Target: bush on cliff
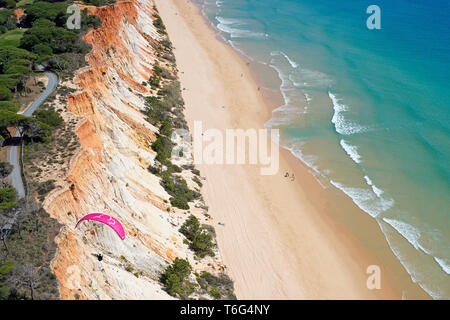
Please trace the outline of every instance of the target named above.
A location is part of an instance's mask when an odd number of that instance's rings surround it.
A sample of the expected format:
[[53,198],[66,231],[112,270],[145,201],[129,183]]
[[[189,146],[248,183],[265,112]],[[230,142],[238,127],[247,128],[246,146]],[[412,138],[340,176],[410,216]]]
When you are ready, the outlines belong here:
[[153,67],[153,71],[155,76],[159,78],[161,75],[163,70],[160,66],[158,62],[155,62],[154,66]]
[[180,228],[180,231],[187,239],[192,241],[195,237],[200,231],[200,223],[198,219],[193,215],[190,215],[189,217]]
[[177,79],[176,78],[175,76],[166,69],[163,69],[162,73],[161,74],[162,77],[166,79],[173,80]]
[[170,202],[173,207],[176,207],[183,210],[189,210],[190,208],[187,200],[183,198],[179,197],[172,197],[171,199],[170,197]]
[[[180,85],[178,81],[172,81],[172,82],[163,86],[157,93],[157,97],[148,97],[146,100],[146,107],[147,120],[152,124],[156,126],[160,124],[164,121],[169,121],[169,122],[173,128],[183,128],[187,129],[186,121],[184,120],[183,109],[184,104],[181,95]],[[167,70],[160,68],[158,70],[157,66],[154,66],[155,73],[164,74],[168,77],[174,78]]]
[[160,43],[166,50],[170,51],[172,48],[172,44],[169,39],[164,39],[160,41]]
[[173,129],[169,121],[164,121],[161,126],[159,130],[160,135],[166,136],[166,137],[170,138],[172,136],[173,130]]
[[198,257],[202,258],[208,255],[213,257],[215,255],[212,249],[214,248],[214,244],[212,241],[212,235],[204,231],[202,231],[195,236],[191,244],[192,249],[196,254]]
[[171,171],[169,170],[161,173],[161,184],[164,188],[171,196],[170,201],[172,206],[179,208],[183,210],[188,210],[189,208],[188,202],[192,201],[200,196],[200,194],[196,192],[189,189],[186,182],[183,178],[172,175]]
[[158,33],[159,33],[162,35],[166,35],[166,29],[161,18],[158,14],[154,13],[153,16],[155,19],[153,20],[153,24],[156,28]]
[[155,75],[152,75],[149,79],[148,83],[149,83],[153,90],[154,89],[159,88],[160,86],[160,82],[159,78]]
[[203,271],[200,276],[197,280],[202,289],[207,290],[212,297],[216,299],[219,299],[223,297],[227,299],[234,300],[236,299],[234,292],[234,288],[233,283],[229,276],[223,273],[222,273],[217,276],[205,271]]
[[176,258],[172,264],[168,266],[163,274],[161,279],[164,284],[166,291],[171,295],[176,297],[178,295],[180,298],[185,299],[194,291],[193,285],[188,281],[186,279],[192,271],[192,268],[188,261],[184,260],[185,259]]
[[148,97],[146,100],[146,104],[147,106],[146,111],[147,119],[151,124],[156,126],[163,121],[164,121],[170,118],[170,110],[167,109],[157,97]]
[[202,227],[200,227],[200,223],[198,219],[194,215],[190,215],[189,217],[181,227],[179,231],[190,241],[190,245],[191,249],[195,252],[198,257],[202,258],[207,255],[214,256],[213,248],[214,246],[212,234],[208,232]]
[[159,135],[155,141],[151,146],[153,151],[157,152],[157,155],[155,159],[161,163],[162,164],[167,166],[171,164],[169,160],[171,156],[172,148],[172,143],[168,137],[161,135]]

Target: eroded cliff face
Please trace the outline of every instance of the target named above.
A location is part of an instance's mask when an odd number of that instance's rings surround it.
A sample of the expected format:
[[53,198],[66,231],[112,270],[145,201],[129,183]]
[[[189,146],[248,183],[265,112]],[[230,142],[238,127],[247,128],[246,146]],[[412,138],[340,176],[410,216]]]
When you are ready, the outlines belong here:
[[[94,47],[86,57],[89,66],[78,71],[74,81],[80,90],[68,97],[69,111],[84,118],[75,129],[82,147],[71,161],[71,165],[62,187],[49,194],[44,202],[44,208],[64,226],[56,239],[58,250],[52,268],[59,282],[61,299],[172,299],[161,287],[159,278],[166,265],[177,257],[188,259],[196,270],[210,270],[219,266],[219,257],[206,259],[202,263],[196,262],[178,230],[186,216],[185,212],[169,210],[167,201],[170,197],[160,184],[160,178],[150,173],[147,168],[154,163],[155,153],[151,148],[157,129],[145,120],[145,96],[150,95],[149,88],[141,83],[148,80],[157,58],[152,47],[158,45],[158,34],[153,25],[153,2],[149,0],[118,1],[115,7],[88,8],[103,21],[102,26],[85,34],[85,41]],[[99,223],[85,222],[75,229],[75,224],[82,216],[95,212],[101,212],[115,217],[123,224],[127,237],[123,242],[110,228]],[[192,208],[191,213],[201,215],[201,208]],[[94,254],[103,253],[103,261],[99,262]]]

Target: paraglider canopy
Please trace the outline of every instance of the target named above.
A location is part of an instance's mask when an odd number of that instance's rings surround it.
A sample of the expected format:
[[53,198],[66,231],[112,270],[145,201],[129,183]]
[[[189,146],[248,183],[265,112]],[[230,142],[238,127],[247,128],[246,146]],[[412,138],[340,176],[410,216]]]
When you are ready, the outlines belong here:
[[100,213],[93,213],[85,216],[81,219],[78,222],[75,227],[76,229],[80,223],[85,220],[91,220],[98,221],[107,225],[113,229],[119,236],[123,241],[125,238],[125,233],[123,227],[119,221],[112,217],[111,216]]

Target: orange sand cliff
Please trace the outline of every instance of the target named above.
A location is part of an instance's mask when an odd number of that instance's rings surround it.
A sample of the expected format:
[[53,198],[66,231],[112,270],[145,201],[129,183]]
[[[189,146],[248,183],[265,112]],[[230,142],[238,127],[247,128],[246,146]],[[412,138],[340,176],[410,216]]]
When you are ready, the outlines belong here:
[[[114,7],[89,8],[90,13],[98,16],[103,22],[102,26],[85,34],[85,41],[93,46],[92,50],[86,57],[89,66],[80,70],[73,81],[81,89],[68,97],[68,110],[86,119],[75,129],[81,143],[81,148],[72,161],[71,170],[65,178],[65,186],[50,193],[44,201],[44,208],[64,226],[56,239],[58,250],[52,266],[60,285],[61,299],[171,299],[162,289],[158,279],[165,266],[177,256],[194,260],[178,230],[184,218],[182,213],[167,212],[166,200],[170,197],[160,185],[159,178],[151,174],[146,168],[153,163],[155,155],[150,146],[155,137],[156,128],[147,122],[142,112],[145,108],[144,97],[149,95],[148,88],[140,83],[149,79],[156,57],[153,53],[152,45],[157,45],[158,35],[152,23],[153,2],[149,0],[118,1]],[[127,237],[124,242],[106,226],[89,222],[84,223],[75,229],[76,221],[90,212],[101,212],[114,216],[123,224]],[[104,254],[104,260],[99,263],[93,254]]]

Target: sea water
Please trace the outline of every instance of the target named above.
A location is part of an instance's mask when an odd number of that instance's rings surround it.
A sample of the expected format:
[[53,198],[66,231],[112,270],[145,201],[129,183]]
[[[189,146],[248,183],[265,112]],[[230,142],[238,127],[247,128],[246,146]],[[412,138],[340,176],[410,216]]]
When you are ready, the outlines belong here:
[[[315,174],[331,188],[343,193],[378,223],[393,252],[416,283],[435,299],[450,299],[450,43],[450,1],[446,0],[321,0],[195,0],[205,15],[233,47],[253,62],[262,64],[276,71],[281,83],[280,88],[265,88],[271,90],[281,90],[284,101],[274,112],[265,127],[281,129],[283,146],[311,168]],[[372,3],[380,7],[381,29],[368,30],[366,22],[370,15],[365,11]]]

